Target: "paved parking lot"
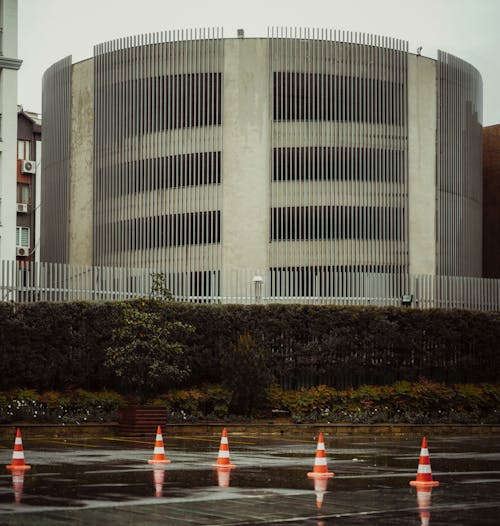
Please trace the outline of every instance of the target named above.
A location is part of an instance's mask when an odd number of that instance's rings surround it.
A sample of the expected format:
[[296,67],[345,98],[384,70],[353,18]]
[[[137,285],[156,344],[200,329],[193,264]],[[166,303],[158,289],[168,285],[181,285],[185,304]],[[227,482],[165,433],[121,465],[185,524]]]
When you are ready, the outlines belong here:
[[[335,474],[326,487],[314,487],[314,482],[305,475],[313,466],[316,447],[315,437],[309,436],[285,440],[275,437],[229,435],[231,461],[238,467],[229,473],[216,471],[210,465],[216,461],[219,444],[218,439],[199,436],[186,437],[164,436],[166,454],[173,462],[160,470],[146,463],[152,456],[154,441],[122,440],[116,438],[37,440],[24,441],[25,458],[33,468],[17,479],[3,467],[0,473],[0,525],[122,524],[217,525],[246,524],[368,524],[372,525],[421,524],[497,524],[500,513],[500,445],[496,437],[428,437],[434,478],[442,483],[426,495],[419,494],[407,483],[416,476],[421,437],[395,439],[347,437],[326,439],[328,466]],[[3,465],[10,463],[12,444],[0,443],[0,458]]]

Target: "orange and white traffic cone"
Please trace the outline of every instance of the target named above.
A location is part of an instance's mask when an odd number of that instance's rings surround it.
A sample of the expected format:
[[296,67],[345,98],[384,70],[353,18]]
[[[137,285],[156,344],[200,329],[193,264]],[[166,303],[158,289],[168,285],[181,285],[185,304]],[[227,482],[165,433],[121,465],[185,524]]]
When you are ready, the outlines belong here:
[[417,488],[417,501],[419,509],[420,516],[421,522],[421,526],[428,526],[430,521],[430,511],[431,501],[432,487],[426,486],[422,486]]
[[236,465],[231,464],[230,460],[228,440],[227,436],[227,432],[226,428],[223,428],[218,456],[217,463],[211,465],[214,467],[219,468],[232,469],[236,467]]
[[6,466],[7,469],[14,470],[27,470],[32,467],[29,465],[25,464],[21,433],[20,428],[17,428],[13,453],[12,457],[12,461],[11,465]]
[[308,477],[316,478],[329,478],[334,476],[334,472],[328,472],[323,434],[321,432],[318,437],[317,447],[313,472],[306,473]]
[[157,428],[155,445],[154,449],[153,458],[147,461],[150,464],[167,464],[171,462],[170,460],[166,458],[164,448],[162,434],[160,425]]
[[230,475],[231,469],[229,468],[216,468],[217,478],[219,487],[226,488],[230,486]]
[[410,486],[435,486],[439,485],[439,482],[432,479],[432,475],[429,452],[428,450],[426,437],[423,437],[416,479],[409,482]]
[[153,475],[155,490],[155,496],[159,498],[163,496],[163,488],[165,476],[165,469],[161,468],[157,469],[153,469]]
[[314,477],[314,489],[316,496],[316,503],[318,510],[322,507],[324,496],[327,490],[328,481],[328,477]]
[[12,469],[12,484],[13,486],[15,503],[20,505],[22,496],[24,481],[25,470],[21,469],[22,470]]

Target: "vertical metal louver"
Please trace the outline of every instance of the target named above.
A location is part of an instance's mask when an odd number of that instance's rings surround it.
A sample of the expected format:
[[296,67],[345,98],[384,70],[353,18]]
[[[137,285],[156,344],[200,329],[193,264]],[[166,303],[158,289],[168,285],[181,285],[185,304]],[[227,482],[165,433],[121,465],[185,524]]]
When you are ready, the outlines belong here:
[[94,204],[94,264],[158,268],[167,273],[171,289],[186,291],[190,295],[214,293],[214,285],[219,279],[221,261],[220,246],[222,123],[223,38],[221,28],[169,31],[121,39],[96,46],[94,52],[95,81]]
[[448,53],[438,50],[438,131],[437,192],[438,196],[437,209],[437,273],[441,275],[456,276],[481,276],[482,268],[482,79],[478,71],[468,63]]
[[386,282],[386,292],[398,295],[401,279],[408,271],[408,194],[407,41],[359,33],[321,29],[271,28],[268,32],[270,40],[270,81],[272,92],[272,127],[270,241],[271,296],[334,297],[362,295],[363,281],[370,275],[379,274]]
[[52,65],[43,75],[42,86],[42,108],[44,132],[42,166],[43,177],[41,183],[41,229],[40,252],[41,261],[47,262],[68,263],[68,255],[69,177],[70,173],[71,126],[71,99],[72,57],[68,56]]

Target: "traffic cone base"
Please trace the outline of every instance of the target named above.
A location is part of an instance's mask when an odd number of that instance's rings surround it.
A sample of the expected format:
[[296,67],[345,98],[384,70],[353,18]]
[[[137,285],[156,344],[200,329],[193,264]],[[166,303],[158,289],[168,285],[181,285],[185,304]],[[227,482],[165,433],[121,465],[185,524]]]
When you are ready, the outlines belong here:
[[334,472],[328,472],[323,434],[321,432],[318,437],[317,447],[316,451],[315,460],[313,468],[313,472],[306,473],[309,478],[330,478],[334,476]]
[[151,460],[148,460],[148,464],[154,464],[152,465],[163,464],[167,464],[171,463],[171,460],[169,459],[161,459],[157,460],[153,459],[149,459]]
[[227,434],[227,429],[223,428],[220,444],[218,455],[217,462],[211,466],[219,469],[232,469],[236,468],[236,465],[231,464],[229,452],[229,448]]
[[19,471],[23,470],[23,471],[31,469],[31,467],[32,466],[24,464],[26,465],[8,465],[7,464],[6,469],[13,470],[19,470]]
[[410,486],[417,487],[429,487],[438,486],[440,483],[437,481],[427,481],[429,482],[423,481],[413,480],[409,482]]
[[153,455],[152,459],[148,460],[148,464],[154,464],[152,465],[163,464],[168,464],[172,461],[166,458],[164,449],[163,440],[162,434],[160,425],[157,428],[155,444]]
[[25,461],[21,434],[20,428],[17,428],[11,464],[6,466],[7,469],[12,470],[29,470],[32,466],[25,464]]
[[215,464],[211,464],[211,466],[216,468],[221,471],[235,469],[236,467],[236,465],[230,464],[223,464],[213,463]]
[[312,472],[308,472],[307,475],[310,478],[331,478],[335,475],[334,474],[333,472],[319,473]]
[[440,485],[438,481],[433,480],[429,454],[426,437],[423,437],[422,442],[417,473],[416,479],[409,482],[410,485],[414,487],[431,487]]

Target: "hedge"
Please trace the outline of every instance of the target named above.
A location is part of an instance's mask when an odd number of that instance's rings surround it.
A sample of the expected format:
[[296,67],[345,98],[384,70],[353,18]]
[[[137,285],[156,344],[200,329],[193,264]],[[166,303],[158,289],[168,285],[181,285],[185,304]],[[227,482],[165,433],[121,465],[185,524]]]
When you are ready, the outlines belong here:
[[[363,385],[356,389],[340,390],[323,385],[311,388],[291,391],[272,386],[267,389],[263,400],[254,416],[268,419],[274,417],[284,418],[297,422],[342,422],[359,423],[396,422],[419,423],[477,423],[500,424],[500,386],[485,384],[474,385],[462,384],[451,386],[425,380],[416,383],[400,382],[385,386]],[[82,390],[67,392],[52,392],[38,393],[32,390],[15,390],[0,393],[0,423],[27,422],[54,422],[77,423],[111,421],[116,420],[119,407],[127,401],[117,393],[112,391],[90,392]],[[158,396],[149,403],[166,409],[168,422],[208,420],[217,421],[235,418],[241,422],[241,413],[236,413],[231,410],[234,392],[217,385],[206,385],[195,388],[171,390]]]
[[[499,382],[500,312],[474,312],[455,310],[421,310],[417,309],[296,305],[205,305],[141,300],[131,303],[138,308],[159,312],[164,320],[182,322],[194,326],[196,331],[183,337],[191,375],[180,386],[186,388],[206,383],[224,384],[223,370],[227,374],[225,362],[241,335],[250,335],[253,345],[261,349],[265,358],[266,372],[283,386],[296,388],[324,383],[342,389],[363,384],[388,384],[402,380],[412,381],[424,377],[449,384],[456,383]],[[25,388],[44,390],[81,388],[91,390],[110,389],[127,390],[104,365],[104,351],[114,330],[121,325],[123,304],[116,302],[73,302],[75,303],[0,304],[0,361],[3,373],[0,379],[0,389]],[[232,360],[232,367],[238,367],[238,360]]]
[[81,389],[68,392],[51,391],[40,393],[33,390],[23,389],[16,389],[6,392],[0,392],[0,424],[15,422],[40,422],[67,423],[102,422],[117,421],[119,408],[126,403],[124,398],[117,393],[110,391],[89,392]]

